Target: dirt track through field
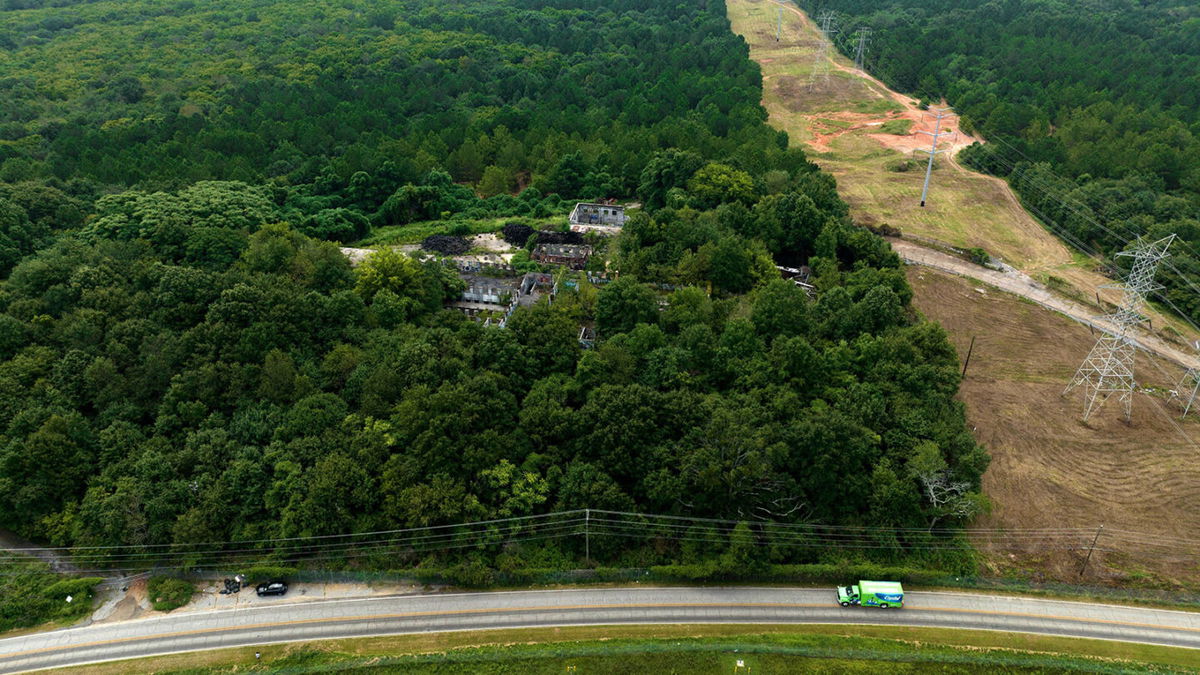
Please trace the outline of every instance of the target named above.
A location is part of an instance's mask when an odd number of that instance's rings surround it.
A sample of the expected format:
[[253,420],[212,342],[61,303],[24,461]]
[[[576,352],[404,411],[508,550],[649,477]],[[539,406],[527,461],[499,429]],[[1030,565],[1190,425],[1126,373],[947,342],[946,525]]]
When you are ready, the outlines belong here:
[[[1050,310],[1058,312],[1085,325],[1099,330],[1116,331],[1116,326],[1102,317],[1097,317],[1095,308],[1075,302],[1051,292],[1024,273],[1011,268],[1003,271],[985,268],[952,255],[933,250],[901,239],[889,239],[893,249],[907,262],[934,268],[941,271],[979,281],[993,287],[1028,299]],[[1154,353],[1180,366],[1200,368],[1200,360],[1190,351],[1176,346],[1156,336],[1142,333],[1135,336],[1134,340],[1141,348]]]

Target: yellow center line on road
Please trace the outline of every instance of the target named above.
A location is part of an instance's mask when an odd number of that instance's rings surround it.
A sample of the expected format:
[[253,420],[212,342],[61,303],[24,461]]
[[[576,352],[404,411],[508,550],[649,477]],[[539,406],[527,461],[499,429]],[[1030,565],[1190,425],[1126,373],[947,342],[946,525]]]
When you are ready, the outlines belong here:
[[[744,608],[833,609],[830,605],[821,603],[640,603],[632,604],[570,605],[531,607],[458,609],[339,617],[325,617],[197,629],[47,647],[0,655],[0,659],[9,659],[49,652],[149,640],[156,640],[213,633],[252,630],[321,623],[359,622],[410,618],[466,615],[593,610],[627,610],[677,608]],[[1200,632],[1200,628],[1133,622],[1111,619],[1087,618],[1027,613],[958,608],[930,607],[904,607],[905,611],[942,612],[1056,620],[1177,631]]]

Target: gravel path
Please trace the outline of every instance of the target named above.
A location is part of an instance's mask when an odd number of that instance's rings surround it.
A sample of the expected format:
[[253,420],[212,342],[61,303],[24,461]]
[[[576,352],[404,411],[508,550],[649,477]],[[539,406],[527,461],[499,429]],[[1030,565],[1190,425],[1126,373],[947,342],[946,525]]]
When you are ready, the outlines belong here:
[[[1028,299],[1042,306],[1065,315],[1079,322],[1100,330],[1115,330],[1114,325],[1096,316],[1095,309],[1056,295],[1027,275],[1011,267],[1001,271],[983,267],[942,252],[930,249],[901,239],[889,238],[889,242],[902,259],[909,263],[922,265],[975,280],[996,288]],[[1132,338],[1139,347],[1184,367],[1200,367],[1200,360],[1195,355],[1156,336],[1140,332]]]

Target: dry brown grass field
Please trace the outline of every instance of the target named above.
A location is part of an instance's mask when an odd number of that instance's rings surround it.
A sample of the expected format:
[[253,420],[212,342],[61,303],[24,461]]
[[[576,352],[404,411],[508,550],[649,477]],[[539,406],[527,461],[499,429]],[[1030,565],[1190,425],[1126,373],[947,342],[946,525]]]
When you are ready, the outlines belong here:
[[[940,322],[963,357],[974,335],[976,342],[960,395],[968,407],[968,422],[993,457],[984,479],[984,490],[994,503],[993,513],[976,521],[975,528],[1104,528],[1187,539],[1200,527],[1200,450],[1200,419],[1178,419],[1180,410],[1164,396],[1182,372],[1177,366],[1142,354],[1136,365],[1140,385],[1156,392],[1135,394],[1132,424],[1125,424],[1118,401],[1111,400],[1085,424],[1081,421],[1082,393],[1061,396],[1065,384],[1095,339],[1084,325],[1011,295],[962,278],[919,267],[909,267],[909,279],[915,291],[914,305],[929,319]],[[1200,561],[1180,546],[1139,546],[1102,535],[1087,579],[1120,582],[1200,580]],[[993,572],[1021,571],[1071,581],[1077,580],[1080,551],[1047,551],[1067,543],[1085,547],[1088,541],[1051,540],[1030,543],[1023,551],[989,551]]]
[[[1132,425],[1124,424],[1116,400],[1083,425],[1081,393],[1064,399],[1061,392],[1095,340],[1086,327],[1034,304],[959,277],[914,267],[909,270],[918,310],[944,326],[962,356],[974,335],[975,352],[960,394],[977,437],[994,457],[983,484],[995,507],[974,528],[1105,528],[1187,539],[1200,525],[1200,431],[1200,421],[1177,419],[1179,410],[1167,404],[1163,391],[1174,385],[1181,373],[1177,365],[1143,356],[1137,362],[1140,385],[1161,391],[1135,396]],[[975,140],[962,134],[949,138],[949,152],[939,158],[926,209],[918,206],[924,169],[899,173],[888,168],[926,144],[934,122],[912,99],[889,90],[835,53],[826,78],[811,78],[818,38],[811,21],[792,5],[783,5],[781,40],[775,40],[780,5],[770,0],[726,0],[734,31],[746,38],[764,76],[764,103],[773,125],[786,131],[824,169],[833,174],[858,223],[896,226],[906,234],[958,247],[980,247],[1042,282],[1056,276],[1064,293],[1080,301],[1100,293],[1106,302],[1117,302],[1117,291],[1098,288],[1111,281],[1094,272],[1095,262],[1070,250],[1024,210],[1003,181],[966,170],[953,160],[953,152]],[[1174,547],[1140,546],[1103,536],[1088,571],[1090,579],[1129,583],[1200,582],[1198,562]],[[1049,551],[1063,542],[1032,542],[1021,551],[988,549],[979,538],[993,572],[1076,581],[1080,551]],[[883,124],[900,119],[912,120],[907,134],[880,134]],[[943,120],[943,129],[958,129],[954,115]],[[1153,314],[1156,327],[1164,324],[1162,314]]]

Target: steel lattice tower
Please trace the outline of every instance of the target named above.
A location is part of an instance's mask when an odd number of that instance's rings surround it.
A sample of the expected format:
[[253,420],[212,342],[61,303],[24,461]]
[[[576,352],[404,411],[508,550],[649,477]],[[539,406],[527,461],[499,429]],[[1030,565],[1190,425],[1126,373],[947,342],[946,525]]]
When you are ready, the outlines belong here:
[[1105,317],[1104,335],[1100,337],[1064,391],[1063,396],[1082,385],[1084,389],[1085,407],[1083,417],[1084,422],[1113,394],[1117,394],[1123,405],[1124,417],[1127,422],[1131,419],[1132,394],[1136,387],[1134,376],[1134,361],[1136,346],[1130,335],[1132,329],[1145,320],[1142,310],[1145,304],[1145,295],[1162,287],[1154,282],[1155,271],[1176,235],[1172,235],[1151,243],[1140,241],[1131,249],[1116,255],[1133,258],[1133,266],[1124,284],[1115,287],[1123,289],[1122,302],[1115,312]]
[[858,41],[856,49],[855,60],[856,69],[861,72],[864,72],[864,59],[867,45],[871,32],[869,28],[860,28],[858,32]]
[[814,56],[809,87],[814,88],[818,80],[824,83],[828,81],[829,75],[829,58],[828,54],[831,43],[831,37],[837,30],[834,26],[834,13],[826,11],[819,17],[818,22],[819,44]]
[[1189,367],[1171,392],[1168,400],[1178,400],[1183,406],[1183,412],[1181,417],[1186,417],[1200,392],[1200,369]]
[[937,154],[944,151],[937,150],[937,142],[940,137],[950,135],[951,131],[941,132],[941,123],[946,114],[947,109],[938,109],[935,111],[937,115],[935,128],[934,132],[918,131],[917,133],[925,134],[931,136],[931,147],[928,151],[929,157],[920,203],[920,207],[924,208],[926,204],[932,169],[934,165],[934,161]]

